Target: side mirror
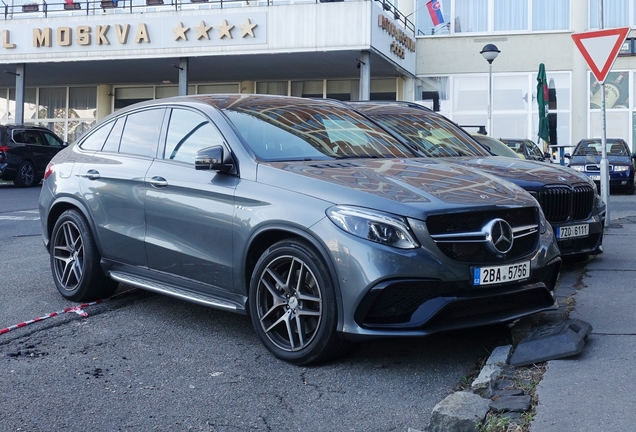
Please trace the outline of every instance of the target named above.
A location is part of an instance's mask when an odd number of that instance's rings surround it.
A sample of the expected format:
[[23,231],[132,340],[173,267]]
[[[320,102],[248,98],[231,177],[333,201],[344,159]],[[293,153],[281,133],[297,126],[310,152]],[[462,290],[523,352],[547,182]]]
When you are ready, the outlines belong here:
[[572,156],[568,153],[566,153],[562,156],[564,156],[564,158],[566,158],[570,159],[571,157]]
[[217,171],[223,173],[227,173],[233,168],[234,164],[225,164],[224,161],[223,146],[215,146],[207,148],[198,151],[195,157],[195,170],[206,170]]
[[551,156],[549,152],[544,152],[543,155],[544,158],[547,159],[551,159]]

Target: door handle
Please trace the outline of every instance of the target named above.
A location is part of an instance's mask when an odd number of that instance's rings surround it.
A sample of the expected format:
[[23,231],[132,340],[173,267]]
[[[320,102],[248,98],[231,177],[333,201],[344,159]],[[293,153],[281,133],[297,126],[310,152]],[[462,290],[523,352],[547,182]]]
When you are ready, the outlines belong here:
[[96,180],[100,178],[100,174],[97,170],[91,169],[89,169],[86,174],[86,177],[91,180]]
[[158,188],[162,188],[167,187],[168,183],[166,179],[162,177],[158,176],[157,176],[150,178],[150,183],[152,187]]

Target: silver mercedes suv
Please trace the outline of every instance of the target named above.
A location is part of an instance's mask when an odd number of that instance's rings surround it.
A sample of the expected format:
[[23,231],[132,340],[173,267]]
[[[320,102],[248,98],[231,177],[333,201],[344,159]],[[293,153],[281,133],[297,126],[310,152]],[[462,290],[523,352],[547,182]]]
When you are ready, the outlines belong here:
[[113,113],[53,159],[47,168],[39,206],[54,282],[62,296],[74,301],[89,301],[113,295],[119,282],[231,312],[249,314],[260,340],[276,356],[295,365],[323,362],[343,352],[351,340],[392,336],[422,336],[440,331],[503,322],[556,307],[553,293],[561,262],[554,235],[536,200],[518,186],[474,169],[429,159],[414,159],[411,149],[356,112],[338,102],[260,95],[197,95],[144,102]]

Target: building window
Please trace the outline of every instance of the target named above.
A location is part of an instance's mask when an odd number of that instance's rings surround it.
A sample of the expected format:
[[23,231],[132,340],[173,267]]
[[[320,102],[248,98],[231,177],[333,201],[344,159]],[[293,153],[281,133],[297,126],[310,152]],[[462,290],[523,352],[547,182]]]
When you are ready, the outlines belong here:
[[564,30],[569,29],[570,5],[570,0],[532,0],[532,25],[531,27],[533,31],[543,31]]
[[522,31],[528,29],[528,0],[494,0],[494,31]]
[[312,81],[293,81],[291,84],[291,96],[303,97],[307,97],[322,98],[324,95],[324,84],[323,80],[316,80]]
[[396,79],[392,78],[385,79],[372,79],[370,83],[370,100],[391,100],[395,101],[397,98],[397,94]]
[[421,99],[422,104],[435,111],[450,112],[450,81],[449,77],[427,77],[420,80],[421,84],[417,90],[416,99]]
[[570,6],[571,0],[440,0],[443,18],[443,23],[435,24],[427,6],[429,0],[417,0],[416,16],[417,36],[475,33],[490,34],[488,33],[542,31],[570,30]]
[[[492,131],[488,131],[489,135],[499,138],[527,138],[537,142],[538,122],[538,108],[536,96],[536,72],[493,75],[493,96]],[[488,94],[488,75],[466,74],[462,75],[421,77],[421,92],[424,97],[420,103],[433,109],[434,96],[438,94],[440,113],[463,126],[470,126],[468,132],[476,132],[480,126],[487,126]],[[571,72],[547,72],[551,97],[549,112],[556,115],[556,127],[557,143],[569,143],[571,138],[570,100],[571,96]]]
[[116,88],[114,92],[115,97],[114,106],[114,110],[120,109],[139,102],[155,99],[155,91],[154,87],[149,86],[147,87],[126,87]]
[[69,90],[68,103],[67,128],[66,137],[69,142],[73,142],[89,129],[95,125],[97,115],[96,108],[97,106],[96,87],[71,87]]
[[[628,72],[610,72],[605,81],[605,101],[606,109],[628,109],[630,105],[629,96],[629,76]],[[590,109],[602,109],[602,90],[598,81],[590,73]]]
[[[636,140],[636,132],[633,128],[636,123],[636,107],[630,96],[634,91],[630,92],[630,85],[634,77],[633,73],[627,71],[609,72],[605,82],[606,126],[606,137],[611,138],[622,138],[633,144]],[[602,137],[602,89],[593,75],[589,72],[589,137]]]
[[14,121],[13,112],[9,110],[9,104],[10,100],[8,96],[9,89],[5,88],[0,88],[0,123],[5,124],[10,123]]
[[359,99],[359,80],[328,80],[327,83],[327,97],[333,99],[344,101],[357,100]]
[[[178,96],[179,94],[179,87],[176,85],[162,86],[155,87],[155,99],[160,99],[162,98]],[[187,90],[187,94],[195,94],[197,88],[193,85],[189,85]]]
[[[47,128],[68,142],[72,142],[96,123],[96,107],[97,87],[55,87],[53,88],[26,88],[24,99],[24,123],[40,125]],[[9,89],[0,89],[0,123],[8,123],[15,122],[15,88]]]
[[[634,9],[633,0],[605,0],[603,3],[603,19],[604,23],[603,28],[625,27],[630,25],[630,17],[635,13]],[[589,28],[594,29],[600,29],[599,14],[599,0],[589,0]],[[632,9],[630,15],[630,7]],[[636,20],[632,20],[632,22],[636,22]]]
[[198,85],[196,91],[197,94],[217,94],[236,93],[240,93],[240,85],[237,83],[230,83],[226,84],[212,84]]
[[288,95],[288,81],[282,81],[280,82],[258,82],[256,85],[256,94],[278,95],[282,95],[284,96]]

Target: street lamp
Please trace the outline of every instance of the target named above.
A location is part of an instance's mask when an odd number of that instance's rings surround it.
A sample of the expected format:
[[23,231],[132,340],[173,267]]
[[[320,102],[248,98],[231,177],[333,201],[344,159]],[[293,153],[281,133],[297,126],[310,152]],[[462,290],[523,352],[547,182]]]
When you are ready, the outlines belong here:
[[488,44],[483,47],[481,52],[482,56],[488,61],[489,65],[489,83],[488,106],[488,124],[487,126],[490,133],[492,136],[492,62],[496,59],[498,55],[501,51],[493,44]]

